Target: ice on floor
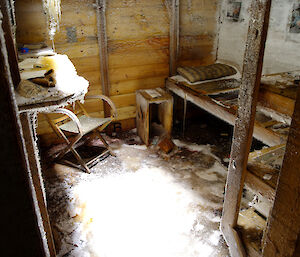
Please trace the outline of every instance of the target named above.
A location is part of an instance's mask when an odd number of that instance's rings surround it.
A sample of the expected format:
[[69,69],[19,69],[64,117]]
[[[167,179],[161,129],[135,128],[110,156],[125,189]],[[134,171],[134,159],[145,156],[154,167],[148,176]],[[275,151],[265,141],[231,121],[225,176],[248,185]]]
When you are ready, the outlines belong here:
[[[58,256],[149,257],[169,257],[228,256],[228,251],[219,231],[219,226],[226,172],[218,160],[213,159],[209,146],[193,146],[193,153],[185,148],[178,148],[167,162],[155,152],[143,146],[121,144],[116,153],[118,157],[109,157],[93,168],[91,175],[56,164],[55,173],[46,179],[50,215],[57,246],[59,250]],[[175,145],[187,146],[185,142],[177,141]]]

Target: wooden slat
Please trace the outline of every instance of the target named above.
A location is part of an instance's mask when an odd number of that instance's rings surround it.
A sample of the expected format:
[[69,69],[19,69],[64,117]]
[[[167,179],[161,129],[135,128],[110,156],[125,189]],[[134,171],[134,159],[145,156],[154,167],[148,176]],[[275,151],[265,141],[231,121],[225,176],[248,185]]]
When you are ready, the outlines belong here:
[[[106,0],[98,0],[96,1],[97,7],[97,24],[99,52],[100,58],[101,83],[102,87],[102,91],[105,96],[110,96],[110,85],[108,62],[107,44],[106,23]],[[105,117],[109,117],[110,115],[110,110],[108,105],[104,103],[104,109]]]
[[[108,7],[107,14],[107,24],[109,24],[107,31],[108,39],[113,40],[143,39],[150,38],[156,36],[168,36],[169,32],[169,25],[167,13],[165,9],[161,6],[157,6],[139,7],[135,5],[137,5],[137,1],[132,5],[125,8],[112,8]],[[157,0],[151,0],[154,1],[159,1]]]
[[269,91],[264,89],[261,89],[259,95],[259,104],[263,106],[271,109],[283,114],[287,115],[291,117],[293,113],[294,109],[295,102],[294,100],[289,98]]
[[111,40],[113,39],[108,40],[108,47],[109,53],[125,53],[129,51],[142,50],[142,49],[147,50],[152,49],[150,50],[161,49],[168,49],[169,47],[169,37],[167,34],[166,36],[160,35],[144,38],[139,37],[139,38],[120,40]]
[[248,156],[251,144],[254,125],[257,101],[262,70],[265,45],[267,35],[269,19],[271,0],[253,0],[251,6],[251,14],[244,60],[242,80],[240,89],[239,100],[239,105],[237,117],[235,125],[231,153],[231,158],[228,171],[222,219],[221,224],[221,229],[226,241],[229,246],[230,253],[232,257],[245,256],[245,252],[235,229],[237,222],[246,171]]
[[71,43],[55,44],[55,49],[57,53],[62,54],[66,54],[71,60],[74,58],[80,58],[87,57],[98,56],[99,52],[99,47],[97,42],[95,39],[95,41],[83,43],[79,42]]
[[160,87],[164,87],[165,85],[165,76],[159,76],[157,77],[143,78],[139,79],[122,81],[115,83],[114,82],[111,86],[111,95],[117,95],[124,94],[133,93],[137,90],[142,89],[148,89]]
[[254,208],[248,208],[250,209],[243,210],[239,213],[238,224],[239,227],[239,231],[242,235],[243,242],[245,246],[247,252],[247,256],[256,257],[260,257],[261,255],[261,238],[264,230],[266,226],[266,221],[260,216],[256,213]]
[[110,69],[109,74],[110,72],[111,83],[117,83],[121,81],[125,81],[130,80],[148,78],[161,76],[165,76],[167,78],[169,70],[167,65],[163,64],[148,64],[150,65],[136,66],[118,68],[114,68]]
[[[115,52],[108,55],[109,68],[120,68],[125,67],[145,65],[158,64],[164,64],[168,66],[169,57],[169,53],[168,49],[131,49],[125,52]],[[67,50],[61,50],[61,46],[57,46],[57,52],[67,54],[66,51],[69,51],[71,56],[71,60],[79,73],[86,71],[97,71],[97,66],[100,70],[99,61],[99,56],[95,55],[98,51],[94,52],[96,44],[89,49],[84,47],[82,44],[81,46],[75,49],[70,47],[66,49],[67,45],[63,48]]]
[[18,65],[17,56],[15,44],[11,27],[11,24],[8,12],[8,5],[7,7],[8,2],[6,1],[1,1],[1,6],[0,4],[2,15],[3,13],[3,22],[2,26],[3,26],[5,40],[7,45],[8,57],[8,58],[11,74],[15,88],[17,87],[21,79],[20,77]]
[[26,145],[31,173],[32,179],[37,200],[39,208],[41,215],[43,226],[49,249],[50,256],[55,256],[56,254],[54,242],[46,203],[46,196],[43,190],[43,181],[41,172],[41,168],[38,155],[38,148],[37,143],[34,139],[36,136],[36,130],[34,129],[35,125],[34,123],[36,117],[30,115],[26,113],[21,113],[20,117],[22,125],[24,139],[26,143]]
[[299,174],[300,168],[300,87],[299,89],[292,121],[284,158],[277,186],[275,201],[270,215],[268,219],[268,227],[264,236],[264,243],[263,256],[269,257],[274,256],[295,256],[300,253],[295,251],[297,242],[300,235],[300,207],[299,203],[300,193],[300,178]]
[[40,1],[15,1],[16,18],[17,26],[16,37],[18,43],[28,44],[44,42],[48,35],[45,15],[44,14],[42,4]]
[[169,64],[170,76],[176,75],[177,71],[177,62],[179,46],[179,7],[180,1],[178,0],[171,0],[170,5],[170,33],[170,59]]
[[[236,117],[236,109],[232,107],[227,109],[224,105],[220,105],[213,101],[209,96],[201,95],[190,89],[174,84],[170,79],[166,81],[166,87],[174,93],[178,95],[182,98],[193,103],[215,116],[227,122],[232,125],[236,124],[235,123]],[[270,146],[278,145],[283,143],[284,139],[273,131],[265,128],[259,123],[255,121],[254,134],[255,138]]]

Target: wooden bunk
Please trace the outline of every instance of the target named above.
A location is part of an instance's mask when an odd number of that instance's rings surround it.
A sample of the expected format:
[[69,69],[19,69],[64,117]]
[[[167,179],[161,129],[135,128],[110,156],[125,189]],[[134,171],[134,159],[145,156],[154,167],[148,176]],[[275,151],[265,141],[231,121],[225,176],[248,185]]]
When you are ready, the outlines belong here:
[[[247,171],[245,181],[245,188],[248,189],[256,195],[261,196],[265,201],[269,202],[269,206],[273,205],[276,193],[276,187],[283,161],[286,147],[283,145],[279,145],[277,146],[264,148],[250,153],[248,158]],[[237,221],[238,229],[240,233],[247,252],[249,256],[260,256],[263,248],[262,241],[263,232],[267,226],[267,221],[265,216],[261,214],[260,210],[252,206],[247,208],[241,208]]]
[[[226,185],[223,213],[221,223],[221,230],[230,250],[230,255],[234,257],[249,256],[299,256],[300,244],[300,210],[298,201],[300,189],[300,178],[298,172],[300,168],[300,131],[300,101],[299,74],[291,73],[274,74],[262,79],[262,72],[265,44],[267,35],[271,5],[272,0],[251,0],[249,28],[244,59],[242,79],[238,86],[231,82],[206,84],[210,87],[202,86],[202,91],[191,87],[182,81],[175,80],[171,76],[176,75],[179,44],[179,24],[178,5],[172,0],[172,9],[170,17],[170,78],[166,82],[166,87],[172,92],[184,99],[185,107],[187,100],[234,126],[233,141]],[[271,202],[272,209],[270,215],[265,219],[252,208],[240,210],[240,206],[243,190],[245,185],[263,196]],[[272,147],[251,154],[248,163],[248,157],[253,136]],[[280,155],[277,161],[284,159],[282,166],[266,164],[263,160],[268,159],[268,155]],[[269,114],[269,119],[265,119],[265,114]],[[239,89],[242,93],[237,97]],[[286,146],[281,145],[287,141]]]
[[[285,73],[263,76],[259,98],[259,108],[257,108],[254,131],[254,137],[266,144],[270,146],[274,146],[284,143],[287,137],[290,118],[293,111],[296,94],[297,83],[300,72],[295,72],[291,73]],[[238,99],[240,80],[232,78],[191,84],[186,81],[180,76],[174,76],[167,79],[166,86],[169,90],[185,100],[193,103],[208,112],[234,126],[238,107]],[[277,104],[274,106],[274,101]]]
[[[299,78],[293,79],[293,83],[284,83],[284,87],[277,86],[282,82],[277,78],[272,77],[273,82],[269,87],[264,86],[265,81],[261,79],[265,46],[267,35],[272,0],[252,0],[248,34],[244,59],[243,72],[238,102],[237,117],[235,123],[231,155],[227,178],[221,226],[221,230],[229,248],[231,256],[299,256],[300,214],[299,200],[300,184],[299,172],[300,168],[300,130],[300,95]],[[263,108],[271,108],[292,117],[290,124],[285,150],[280,146],[270,150],[264,154],[254,153],[249,155],[253,132],[255,136],[257,102]],[[261,220],[253,209],[240,210],[244,184],[249,182],[249,174],[263,183],[256,189],[260,192],[262,188],[269,189],[265,191],[269,196],[272,206],[266,221]],[[274,151],[283,156],[282,166],[279,158],[275,158],[276,162],[271,162]],[[296,99],[295,103],[281,100],[286,97]],[[294,93],[290,97],[289,90],[297,92],[297,97]],[[287,76],[295,74],[281,74],[280,78]],[[257,245],[251,240],[251,235],[258,243]],[[281,110],[287,107],[286,113]],[[271,97],[275,101],[270,101]]]
[[[245,177],[245,187],[255,194],[260,196],[272,206],[276,195],[276,187],[280,172],[285,152],[285,143],[287,139],[289,131],[289,126],[293,112],[297,93],[299,72],[274,74],[262,77],[262,81],[260,86],[259,99],[254,124],[254,136],[270,146],[249,154],[247,170]],[[224,120],[234,126],[238,107],[238,98],[240,82],[234,79],[221,80],[192,85],[176,76],[167,79],[166,85],[169,90],[185,100],[193,103],[212,114]],[[254,207],[239,210],[237,225],[237,230],[241,234],[241,239],[248,256],[261,256],[263,247],[262,242],[263,232],[267,226],[267,217],[263,217]],[[278,116],[275,119],[271,116]]]

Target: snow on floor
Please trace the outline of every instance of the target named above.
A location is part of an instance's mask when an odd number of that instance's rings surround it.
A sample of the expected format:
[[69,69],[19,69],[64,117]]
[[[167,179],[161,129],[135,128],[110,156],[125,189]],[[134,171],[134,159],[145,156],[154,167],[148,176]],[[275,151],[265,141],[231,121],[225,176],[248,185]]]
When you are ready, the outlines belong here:
[[169,159],[163,158],[154,151],[143,146],[120,144],[116,151],[117,157],[109,157],[95,166],[92,170],[92,174],[88,174],[57,164],[51,172],[46,173],[46,185],[49,212],[57,247],[59,251],[58,256],[68,256],[135,257],[184,257],[229,256],[228,251],[219,231],[219,226],[226,172],[224,168],[210,152],[209,146],[194,146],[188,150],[188,145],[183,142],[177,140],[175,144],[181,146],[172,153]]

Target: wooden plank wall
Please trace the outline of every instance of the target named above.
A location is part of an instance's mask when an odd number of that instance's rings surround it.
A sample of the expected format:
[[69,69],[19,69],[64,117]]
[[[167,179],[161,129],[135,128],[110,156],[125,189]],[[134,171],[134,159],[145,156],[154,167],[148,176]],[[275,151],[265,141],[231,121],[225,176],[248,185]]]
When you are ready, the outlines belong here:
[[179,65],[197,65],[210,64],[215,62],[216,58],[217,25],[219,16],[218,15],[219,6],[221,2],[220,0],[180,0],[180,40],[179,61]]
[[[118,119],[123,120],[135,118],[135,90],[159,87],[164,87],[164,81],[169,72],[169,25],[168,0],[107,0],[106,19],[107,28],[109,73],[111,85],[110,94],[118,110]],[[55,42],[56,53],[67,54],[75,66],[79,74],[90,81],[89,95],[101,94],[99,51],[97,40],[97,20],[94,0],[62,0],[62,17],[59,31],[55,36]],[[179,64],[197,64],[214,62],[216,54],[215,47],[215,42],[217,22],[217,0],[180,0],[180,41]],[[17,43],[34,43],[43,41],[49,43],[45,29],[45,20],[43,16],[41,0],[21,0],[16,2],[17,28]],[[48,124],[41,117],[38,132],[41,134],[50,132]],[[86,105],[88,111],[94,113],[99,110],[100,105],[89,101]],[[36,22],[30,21],[33,16]],[[25,24],[21,22],[26,20]]]

